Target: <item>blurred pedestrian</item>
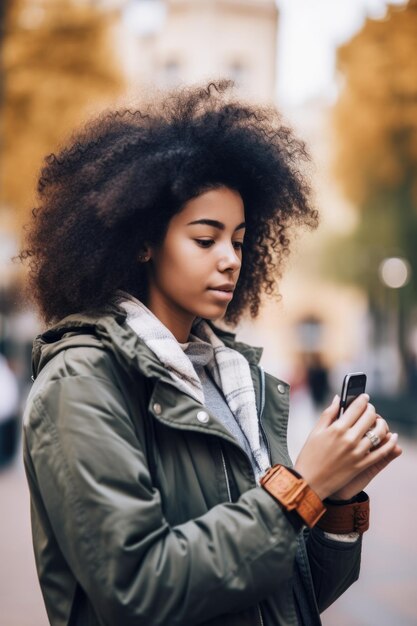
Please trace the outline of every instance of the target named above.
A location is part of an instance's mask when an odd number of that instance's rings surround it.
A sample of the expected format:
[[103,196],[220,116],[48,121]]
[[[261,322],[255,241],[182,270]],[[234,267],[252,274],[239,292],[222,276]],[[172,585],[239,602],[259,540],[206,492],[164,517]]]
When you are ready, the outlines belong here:
[[329,382],[329,374],[328,369],[324,363],[323,358],[319,353],[311,353],[308,357],[306,367],[308,384],[313,401],[317,409],[322,409],[328,399],[330,389]]
[[18,416],[19,398],[18,383],[16,377],[11,369],[5,356],[0,353],[0,468],[4,467],[12,461],[15,455],[17,446],[19,431],[19,420]]
[[188,626],[206,624],[222,626],[320,624],[319,615],[358,577],[362,534],[368,528],[368,498],[361,489],[401,451],[387,426],[363,393],[337,422],[338,397],[322,414],[293,467],[286,449],[289,385],[266,374],[259,365],[261,350],[240,342],[214,320],[236,325],[244,313],[258,315],[262,293],[272,291],[283,259],[289,251],[291,227],[297,224],[315,225],[317,216],[309,203],[309,188],[299,170],[306,151],[273,110],[247,105],[229,98],[230,84],[222,82],[202,88],[183,88],[138,111],[111,112],[89,124],[57,155],[48,157],[39,181],[39,198],[22,258],[29,258],[32,291],[48,328],[35,340],[33,362],[34,382],[24,416],[25,442],[24,458],[31,493],[33,537],[38,573],[51,624]]

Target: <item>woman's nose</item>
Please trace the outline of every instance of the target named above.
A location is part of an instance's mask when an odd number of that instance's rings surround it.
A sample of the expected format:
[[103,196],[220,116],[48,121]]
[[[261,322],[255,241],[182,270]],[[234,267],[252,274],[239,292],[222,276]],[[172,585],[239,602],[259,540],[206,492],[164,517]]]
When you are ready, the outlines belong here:
[[233,271],[240,269],[241,265],[241,260],[238,249],[237,251],[234,246],[230,245],[225,249],[223,250],[218,262],[219,271],[223,272],[228,270]]

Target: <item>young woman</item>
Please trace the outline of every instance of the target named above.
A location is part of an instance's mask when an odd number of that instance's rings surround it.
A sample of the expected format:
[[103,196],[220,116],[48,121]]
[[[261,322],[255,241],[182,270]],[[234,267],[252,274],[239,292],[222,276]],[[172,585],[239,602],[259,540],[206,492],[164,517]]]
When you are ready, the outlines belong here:
[[320,624],[320,614],[358,577],[362,534],[368,525],[368,499],[361,489],[401,451],[386,424],[363,393],[337,421],[338,398],[324,411],[293,466],[286,449],[289,385],[264,373],[259,364],[261,350],[240,342],[213,322],[220,319],[235,326],[245,312],[257,316],[262,292],[272,292],[290,244],[289,228],[296,224],[316,225],[317,217],[308,200],[309,189],[298,167],[306,152],[272,110],[248,106],[230,99],[230,83],[220,82],[204,88],[182,89],[140,111],[112,112],[88,125],[58,156],[49,156],[39,179],[39,197],[22,257],[30,261],[30,285],[48,329],[34,341],[33,383],[24,418],[24,458],[31,493],[33,540],[40,582],[50,622],[55,625],[168,626],[218,625],[225,626]]

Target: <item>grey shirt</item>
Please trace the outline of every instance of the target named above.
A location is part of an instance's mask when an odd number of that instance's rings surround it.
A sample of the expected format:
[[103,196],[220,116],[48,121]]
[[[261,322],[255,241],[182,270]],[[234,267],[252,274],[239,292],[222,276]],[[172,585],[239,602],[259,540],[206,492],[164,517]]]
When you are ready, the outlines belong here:
[[[250,460],[255,474],[257,465],[248,441],[230,409],[221,390],[210,375],[207,365],[214,357],[214,350],[211,344],[202,340],[194,335],[190,335],[190,342],[179,344],[185,353],[189,358],[202,385],[206,406],[215,417],[223,424],[245,452]],[[265,445],[263,441],[261,439],[261,445]]]

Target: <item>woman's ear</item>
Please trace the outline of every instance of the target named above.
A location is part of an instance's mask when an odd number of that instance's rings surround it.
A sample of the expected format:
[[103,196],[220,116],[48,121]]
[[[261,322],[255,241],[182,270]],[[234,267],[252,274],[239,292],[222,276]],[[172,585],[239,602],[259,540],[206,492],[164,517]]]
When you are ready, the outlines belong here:
[[151,257],[151,252],[149,246],[144,246],[144,247],[141,251],[138,256],[138,261],[141,263],[145,263],[149,261]]

